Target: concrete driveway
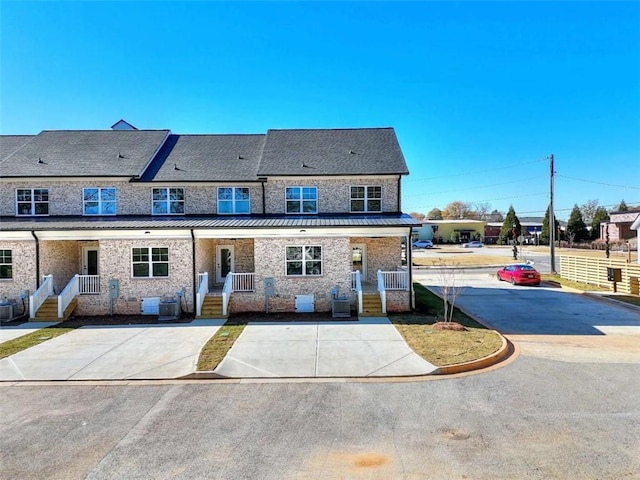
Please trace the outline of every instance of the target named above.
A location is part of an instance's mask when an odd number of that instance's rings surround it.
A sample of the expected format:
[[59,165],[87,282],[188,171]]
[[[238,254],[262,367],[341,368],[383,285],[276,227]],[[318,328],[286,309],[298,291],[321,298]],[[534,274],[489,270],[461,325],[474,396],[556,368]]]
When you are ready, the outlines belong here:
[[[627,363],[640,363],[640,309],[622,306],[591,295],[575,293],[559,288],[514,286],[506,282],[498,282],[494,275],[483,273],[467,273],[461,272],[457,283],[463,286],[455,304],[465,311],[474,315],[503,334],[510,340],[518,343],[522,352],[539,357],[572,362]],[[439,278],[436,272],[421,271],[416,278],[424,285],[434,289],[438,288]]]
[[175,378],[194,372],[200,349],[221,326],[225,320],[197,320],[187,324],[147,324],[96,326],[82,327],[6,358],[0,360],[0,380],[70,380]]
[[353,321],[267,323],[261,322],[249,323],[226,356],[213,372],[230,377],[372,377],[422,375],[433,373],[437,368],[413,352],[396,329],[387,318],[368,317]]

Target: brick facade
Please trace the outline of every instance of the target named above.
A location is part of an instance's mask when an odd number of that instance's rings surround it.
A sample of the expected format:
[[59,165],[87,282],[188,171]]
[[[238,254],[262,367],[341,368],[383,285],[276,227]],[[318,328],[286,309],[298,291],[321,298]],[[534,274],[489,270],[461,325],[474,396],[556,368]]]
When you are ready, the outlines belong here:
[[30,241],[0,241],[0,249],[7,250],[11,250],[12,256],[12,279],[0,279],[0,300],[4,300],[5,297],[9,299],[17,299],[27,289],[31,295],[37,289],[36,276],[36,244],[34,240]]

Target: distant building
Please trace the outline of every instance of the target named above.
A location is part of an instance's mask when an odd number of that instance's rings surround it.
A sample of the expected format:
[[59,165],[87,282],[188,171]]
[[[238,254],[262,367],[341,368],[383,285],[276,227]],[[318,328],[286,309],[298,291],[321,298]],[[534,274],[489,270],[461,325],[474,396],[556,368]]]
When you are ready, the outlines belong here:
[[608,227],[609,241],[623,241],[632,239],[636,236],[633,231],[633,226],[640,215],[640,210],[632,210],[634,211],[613,212],[609,212],[609,221],[600,223],[600,239],[606,239],[607,229]]
[[474,240],[483,240],[486,222],[485,221],[465,219],[455,220],[424,220],[422,228],[418,229],[418,239],[423,240],[430,240],[436,243],[465,243]]

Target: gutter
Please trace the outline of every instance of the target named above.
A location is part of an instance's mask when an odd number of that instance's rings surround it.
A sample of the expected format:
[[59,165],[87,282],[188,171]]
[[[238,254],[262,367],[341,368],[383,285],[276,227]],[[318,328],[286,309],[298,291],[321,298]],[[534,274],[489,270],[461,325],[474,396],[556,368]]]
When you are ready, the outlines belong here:
[[35,257],[36,263],[36,291],[40,286],[40,264],[39,266],[40,258],[40,249],[39,238],[36,236],[35,231],[30,232],[33,237],[35,241],[36,249],[36,259]]
[[259,177],[260,183],[261,181],[262,191],[262,216],[266,215],[266,208],[265,189],[265,183],[268,179],[265,177]]
[[194,308],[194,315],[196,312],[196,304],[197,288],[199,287],[197,284],[196,258],[195,245],[195,240],[194,229],[190,229],[191,236],[192,242],[192,272],[193,280],[192,291],[193,289],[192,296],[192,300]]

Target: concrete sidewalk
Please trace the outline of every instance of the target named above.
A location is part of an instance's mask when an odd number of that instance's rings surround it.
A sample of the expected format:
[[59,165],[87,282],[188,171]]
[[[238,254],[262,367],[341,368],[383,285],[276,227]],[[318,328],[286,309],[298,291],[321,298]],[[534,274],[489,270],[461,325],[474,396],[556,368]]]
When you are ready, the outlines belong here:
[[9,325],[4,325],[0,326],[0,343],[6,342],[20,337],[49,326],[53,326],[60,322],[26,322],[21,324],[8,326]]
[[387,318],[368,317],[353,321],[297,322],[259,322],[249,323],[214,373],[229,377],[262,378],[285,377],[374,377],[423,375],[433,373],[437,368],[413,352],[393,325]]
[[[85,326],[0,360],[0,380],[75,380],[152,379],[175,378],[192,373],[195,369],[200,349],[221,326],[225,320],[197,320],[187,324],[148,324]],[[26,326],[33,327],[34,323]]]

